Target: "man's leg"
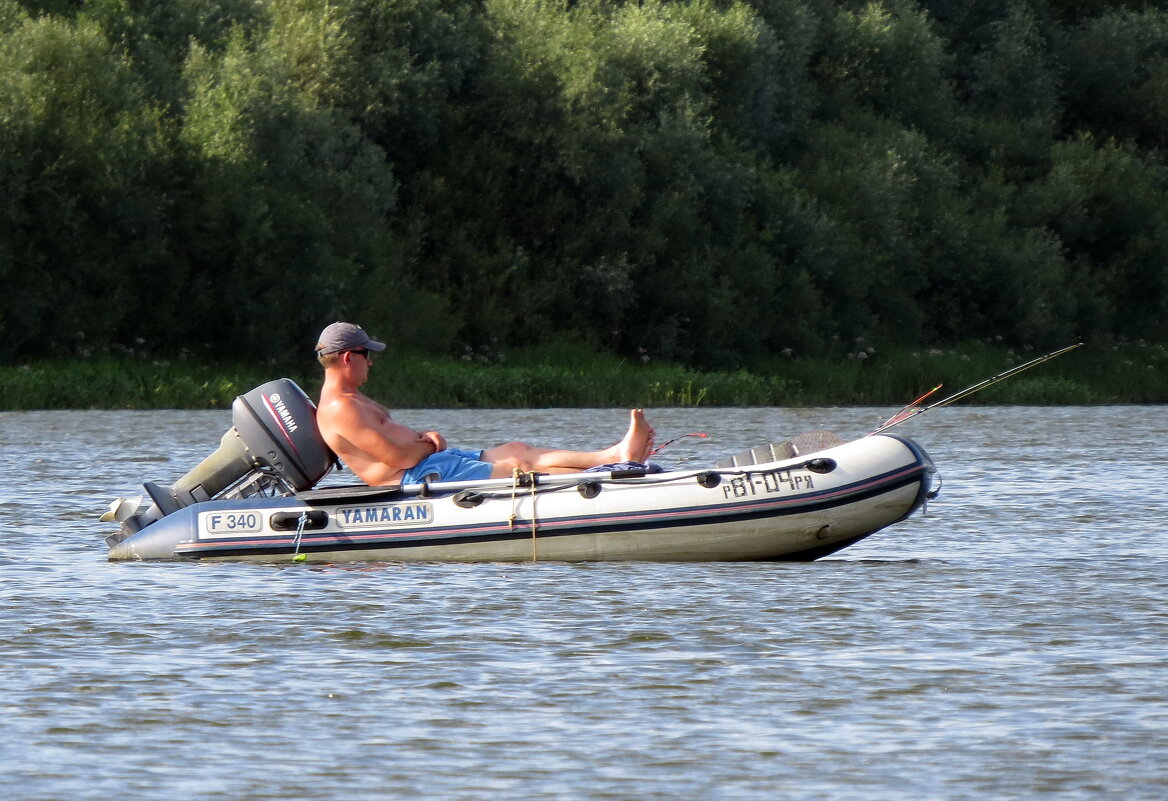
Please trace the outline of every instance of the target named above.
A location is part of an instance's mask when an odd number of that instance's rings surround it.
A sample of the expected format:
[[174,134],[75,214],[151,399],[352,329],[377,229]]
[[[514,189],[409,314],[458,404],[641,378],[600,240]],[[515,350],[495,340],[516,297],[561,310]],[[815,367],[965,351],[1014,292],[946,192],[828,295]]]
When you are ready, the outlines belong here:
[[630,426],[623,439],[608,448],[589,452],[538,448],[522,442],[512,442],[483,451],[482,459],[495,465],[491,477],[503,477],[511,475],[514,469],[548,473],[576,472],[598,465],[630,461],[643,462],[647,459],[653,443],[654,431],[649,425],[641,409],[630,410]]

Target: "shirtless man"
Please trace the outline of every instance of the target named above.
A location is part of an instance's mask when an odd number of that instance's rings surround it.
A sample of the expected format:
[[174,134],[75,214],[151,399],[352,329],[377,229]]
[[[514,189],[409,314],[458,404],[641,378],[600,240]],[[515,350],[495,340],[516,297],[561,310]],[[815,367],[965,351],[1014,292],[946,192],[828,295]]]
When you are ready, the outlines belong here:
[[630,411],[630,427],[622,440],[606,449],[592,452],[546,449],[515,441],[482,451],[448,449],[445,437],[434,431],[418,432],[393,420],[388,410],[359,391],[367,379],[374,352],[384,351],[386,345],[370,338],[358,325],[338,321],[324,329],[315,350],[325,372],[316,419],[326,443],[362,481],[372,486],[440,481],[477,480],[512,476],[513,470],[553,473],[577,472],[597,465],[625,462],[645,462],[653,446],[653,432],[640,409]]

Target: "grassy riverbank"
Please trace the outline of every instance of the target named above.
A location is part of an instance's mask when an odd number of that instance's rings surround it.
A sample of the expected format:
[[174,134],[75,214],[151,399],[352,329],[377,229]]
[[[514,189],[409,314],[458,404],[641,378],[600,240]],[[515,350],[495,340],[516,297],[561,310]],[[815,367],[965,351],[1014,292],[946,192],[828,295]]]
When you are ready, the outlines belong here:
[[[862,348],[820,360],[780,356],[750,369],[713,374],[655,362],[635,363],[565,345],[548,345],[517,352],[464,359],[440,359],[419,354],[385,354],[376,361],[367,392],[394,408],[653,407],[680,406],[901,406],[943,382],[932,402],[1042,354],[977,343],[957,347],[892,351]],[[63,359],[33,364],[0,366],[0,410],[119,408],[228,408],[234,397],[274,377],[291,377],[315,398],[320,385],[319,370],[310,359],[291,369],[274,365],[213,365],[145,357]],[[1139,344],[1116,346],[1086,346],[980,392],[964,404],[1076,405],[1168,402],[1168,350],[1162,345]]]

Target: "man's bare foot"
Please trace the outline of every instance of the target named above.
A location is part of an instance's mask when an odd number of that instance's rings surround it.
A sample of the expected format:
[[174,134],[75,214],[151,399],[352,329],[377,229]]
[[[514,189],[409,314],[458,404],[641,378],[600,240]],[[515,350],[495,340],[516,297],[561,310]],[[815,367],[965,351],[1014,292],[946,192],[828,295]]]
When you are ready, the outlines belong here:
[[643,463],[647,458],[654,442],[654,431],[647,421],[642,409],[632,409],[630,413],[630,426],[625,436],[617,446],[619,461],[627,461]]

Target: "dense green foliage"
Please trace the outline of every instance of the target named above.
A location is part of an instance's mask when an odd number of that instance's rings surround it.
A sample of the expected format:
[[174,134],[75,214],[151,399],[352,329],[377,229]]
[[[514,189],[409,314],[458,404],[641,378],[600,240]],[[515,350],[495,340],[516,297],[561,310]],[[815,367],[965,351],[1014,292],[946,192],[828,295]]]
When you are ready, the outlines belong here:
[[823,358],[861,342],[892,348],[988,339],[1043,348],[1070,340],[1168,342],[1168,9],[1154,0],[641,0],[41,0],[0,0],[0,362],[146,351],[160,357],[302,365],[322,324],[352,318],[377,335],[447,356],[558,339],[630,357],[707,368],[757,367],[781,353]]
[[[437,357],[421,352],[398,353],[376,360],[367,390],[393,408],[440,408],[808,406],[883,406],[892,412],[941,383],[945,386],[926,401],[930,404],[1036,358],[1037,353],[978,342],[951,348],[877,350],[873,348],[816,357],[781,357],[760,364],[757,370],[706,371],[654,361],[647,363],[592,352],[581,344],[551,343],[512,351],[507,358],[488,365],[482,353],[470,359]],[[115,408],[228,408],[236,396],[280,375],[293,379],[315,398],[319,393],[321,371],[308,364],[278,373],[265,364],[216,364],[122,356],[83,359],[74,357],[42,361],[32,365],[0,365],[0,410]],[[1168,403],[1168,348],[1162,345],[1132,344],[1120,346],[1086,346],[983,389],[960,404],[1086,405],[1128,403]]]

